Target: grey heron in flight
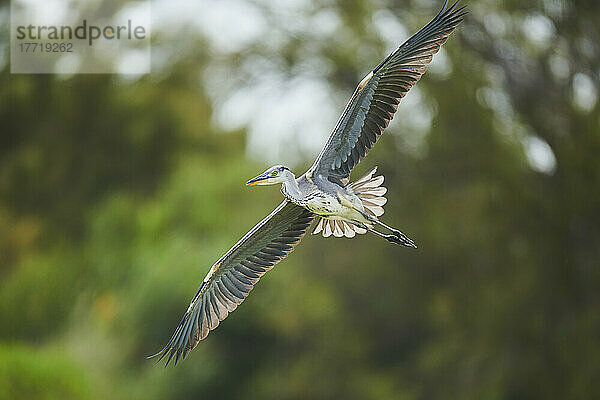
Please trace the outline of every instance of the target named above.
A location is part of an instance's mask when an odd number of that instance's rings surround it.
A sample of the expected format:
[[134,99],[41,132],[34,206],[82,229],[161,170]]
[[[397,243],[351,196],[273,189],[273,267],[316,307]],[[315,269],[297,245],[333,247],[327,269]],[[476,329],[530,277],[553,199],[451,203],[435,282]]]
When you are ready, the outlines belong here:
[[[323,236],[351,237],[370,232],[392,243],[415,248],[415,243],[400,231],[379,220],[386,202],[382,176],[375,177],[375,168],[357,181],[350,183],[349,176],[352,170],[374,145],[392,118],[401,99],[422,76],[431,60],[466,14],[465,7],[457,7],[458,2],[447,9],[447,0],[434,19],[390,54],[359,83],[324,147],[309,170],[297,178],[288,167],[275,165],[249,181],[246,185],[268,185],[281,184],[281,191],[286,198],[274,210],[247,233],[213,265],[201,284],[177,328],[165,347],[151,358],[160,355],[159,361],[167,356],[166,365],[174,358],[175,364],[182,359],[243,301],[263,274],[288,255],[303,237],[315,218],[320,219],[313,233],[321,232]],[[377,227],[383,228],[387,233],[379,231]]]

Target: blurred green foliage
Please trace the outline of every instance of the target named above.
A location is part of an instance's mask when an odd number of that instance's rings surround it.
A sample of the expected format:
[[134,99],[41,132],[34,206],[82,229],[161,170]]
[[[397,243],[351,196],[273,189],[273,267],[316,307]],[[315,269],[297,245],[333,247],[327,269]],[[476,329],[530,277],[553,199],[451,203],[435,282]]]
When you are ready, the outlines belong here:
[[62,354],[56,351],[51,352],[14,345],[10,346],[3,345],[0,349],[0,357],[3,361],[0,365],[0,397],[9,399],[16,398],[57,399],[92,399],[92,392],[89,378],[81,367]]
[[[203,37],[197,35],[161,70],[132,81],[106,75],[12,75],[4,63],[0,76],[0,399],[192,398],[329,399],[589,399],[600,398],[600,106],[578,99],[578,82],[587,83],[596,94],[600,78],[600,7],[593,2],[549,0],[541,2],[491,1],[469,4],[471,13],[444,47],[450,73],[427,73],[418,86],[432,121],[416,151],[407,150],[412,133],[401,121],[390,128],[356,173],[378,164],[389,188],[385,220],[405,230],[420,246],[416,252],[367,236],[350,240],[307,236],[295,252],[261,280],[251,297],[175,369],[158,368],[144,357],[164,345],[209,266],[255,223],[279,203],[278,189],[248,190],[242,183],[267,165],[246,157],[246,131],[225,132],[212,122],[214,110],[203,76],[213,58]],[[262,40],[218,59],[243,81],[245,58],[267,57],[292,76],[299,66],[328,65],[324,72],[340,110],[359,79],[385,55],[385,43],[372,27],[372,14],[382,10],[413,31],[430,17],[438,2],[398,1],[381,4],[360,0],[348,2],[318,2],[302,11],[307,19],[323,9],[338,17],[342,24],[318,43],[279,27],[277,45],[263,46]],[[531,142],[548,145],[555,163],[549,167],[536,167],[527,150]],[[539,43],[522,27],[550,24],[550,37]],[[159,31],[153,47],[170,47]],[[293,169],[300,174],[311,159]],[[267,16],[273,9],[259,5]]]

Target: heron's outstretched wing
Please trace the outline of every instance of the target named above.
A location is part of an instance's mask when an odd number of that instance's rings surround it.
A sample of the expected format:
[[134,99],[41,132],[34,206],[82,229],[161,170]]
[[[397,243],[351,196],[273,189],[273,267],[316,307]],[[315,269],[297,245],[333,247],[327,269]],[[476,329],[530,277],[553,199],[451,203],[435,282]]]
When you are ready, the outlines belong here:
[[191,350],[203,339],[244,300],[261,276],[289,254],[301,239],[313,221],[314,214],[285,200],[272,212],[254,227],[214,264],[197,291],[181,321],[166,346],[158,353],[151,357],[160,355],[159,361],[168,355],[166,366],[175,355],[175,364]]
[[345,182],[351,171],[373,146],[394,115],[399,102],[424,73],[433,56],[441,47],[466,13],[463,8],[457,8],[458,1],[448,9],[447,1],[434,19],[392,53],[360,82],[329,138],[327,143],[310,169],[307,174],[317,174]]

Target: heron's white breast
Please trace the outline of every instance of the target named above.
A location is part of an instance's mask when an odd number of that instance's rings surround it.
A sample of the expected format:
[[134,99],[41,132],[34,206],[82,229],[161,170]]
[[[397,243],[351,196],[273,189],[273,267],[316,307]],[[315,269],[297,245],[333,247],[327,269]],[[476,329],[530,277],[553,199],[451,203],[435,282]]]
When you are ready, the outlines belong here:
[[320,215],[325,216],[335,215],[343,213],[345,208],[339,201],[337,197],[329,194],[319,192],[311,194],[306,197],[306,203],[305,207],[316,214]]

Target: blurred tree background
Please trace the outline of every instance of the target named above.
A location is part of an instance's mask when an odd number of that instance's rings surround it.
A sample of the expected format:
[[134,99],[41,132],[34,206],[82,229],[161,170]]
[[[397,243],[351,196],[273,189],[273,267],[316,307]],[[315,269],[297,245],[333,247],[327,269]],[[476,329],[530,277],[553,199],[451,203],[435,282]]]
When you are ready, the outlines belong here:
[[11,75],[8,51],[9,3],[0,3],[0,320],[0,399],[186,399],[191,398],[336,399],[600,399],[600,105],[600,4],[585,0],[468,1],[470,13],[417,86],[401,104],[393,124],[353,177],[378,164],[389,188],[385,219],[408,233],[420,246],[416,252],[367,236],[350,240],[307,236],[295,252],[261,280],[251,297],[175,369],[158,367],[144,358],[164,345],[211,264],[281,200],[278,189],[248,190],[242,183],[272,163],[287,163],[298,174],[310,165],[357,83],[379,60],[437,13],[441,0],[351,1],[330,0],[187,2],[154,0],[153,5],[153,73],[143,76],[95,75]]

